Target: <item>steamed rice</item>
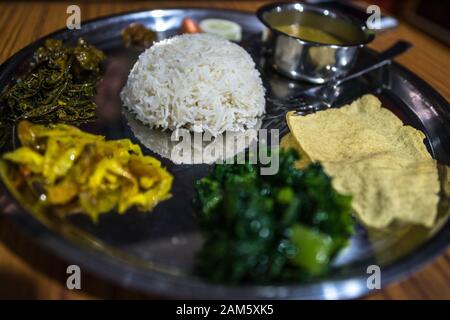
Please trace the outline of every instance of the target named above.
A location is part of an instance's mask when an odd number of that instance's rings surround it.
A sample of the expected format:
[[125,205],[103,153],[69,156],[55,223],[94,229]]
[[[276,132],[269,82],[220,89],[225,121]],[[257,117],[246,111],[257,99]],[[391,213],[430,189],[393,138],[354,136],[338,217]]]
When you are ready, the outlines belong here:
[[263,114],[265,105],[264,90],[260,76],[250,55],[241,46],[210,34],[185,34],[158,42],[141,54],[129,75],[127,83],[121,93],[121,98],[125,106],[133,112],[140,121],[153,127],[172,130],[183,127],[196,132],[208,132],[215,136],[225,131],[242,131],[255,125],[258,117]]

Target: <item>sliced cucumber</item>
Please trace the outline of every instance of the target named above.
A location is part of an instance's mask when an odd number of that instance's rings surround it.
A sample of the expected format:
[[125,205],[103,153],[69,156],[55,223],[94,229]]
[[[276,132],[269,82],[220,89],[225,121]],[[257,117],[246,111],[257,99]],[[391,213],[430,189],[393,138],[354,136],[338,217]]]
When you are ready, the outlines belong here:
[[220,19],[204,19],[199,24],[200,29],[204,32],[214,34],[222,37],[228,40],[239,42],[242,38],[242,29],[240,25],[234,22],[228,20]]

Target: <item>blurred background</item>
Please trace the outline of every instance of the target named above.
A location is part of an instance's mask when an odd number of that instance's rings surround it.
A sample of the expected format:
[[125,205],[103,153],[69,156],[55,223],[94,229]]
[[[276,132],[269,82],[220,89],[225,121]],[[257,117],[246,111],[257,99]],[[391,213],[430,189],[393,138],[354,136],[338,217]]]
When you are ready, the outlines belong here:
[[447,45],[450,45],[450,20],[447,15],[450,11],[450,1],[434,0],[374,0],[369,2],[361,1],[343,1],[346,2],[352,2],[361,5],[367,3],[379,5],[386,13],[391,14],[421,30],[431,36],[441,41]]

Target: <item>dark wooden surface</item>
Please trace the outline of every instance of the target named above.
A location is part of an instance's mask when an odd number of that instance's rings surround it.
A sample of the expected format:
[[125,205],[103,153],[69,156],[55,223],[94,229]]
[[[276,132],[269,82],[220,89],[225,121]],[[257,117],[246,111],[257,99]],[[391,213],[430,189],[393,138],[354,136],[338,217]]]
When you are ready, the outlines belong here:
[[[70,291],[65,288],[65,262],[40,250],[34,243],[0,215],[0,298],[63,299],[128,298],[149,298],[139,294],[122,289],[83,273],[83,286],[81,291]],[[8,1],[10,2],[0,2],[0,63],[31,42],[42,36],[65,26],[67,16],[66,7],[73,2]],[[401,63],[430,83],[436,89],[448,100],[450,100],[450,50],[446,47],[406,24],[401,24],[398,28],[380,35],[370,46],[377,50],[383,50],[399,39],[404,39],[414,43],[414,49],[396,60]],[[393,284],[366,297],[368,299],[450,299],[450,249],[433,262],[400,282]],[[229,8],[253,11],[264,2],[260,1],[137,1],[130,2],[119,1],[86,1],[80,3],[82,20],[131,10],[168,7],[195,6]]]

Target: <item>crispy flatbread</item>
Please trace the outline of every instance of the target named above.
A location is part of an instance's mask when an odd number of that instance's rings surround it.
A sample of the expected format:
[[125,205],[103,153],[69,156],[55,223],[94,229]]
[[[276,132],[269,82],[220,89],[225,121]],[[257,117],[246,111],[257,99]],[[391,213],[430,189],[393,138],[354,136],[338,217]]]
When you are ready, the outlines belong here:
[[302,151],[313,161],[320,161],[329,175],[333,177],[333,185],[338,192],[353,195],[353,207],[361,221],[368,226],[376,228],[386,227],[395,220],[431,226],[435,220],[439,198],[439,185],[437,165],[427,150],[424,143],[425,135],[420,131],[410,126],[403,125],[402,121],[387,109],[381,107],[380,101],[374,95],[365,95],[351,104],[337,109],[330,109],[305,116],[299,116],[288,112],[287,121],[292,134]]

